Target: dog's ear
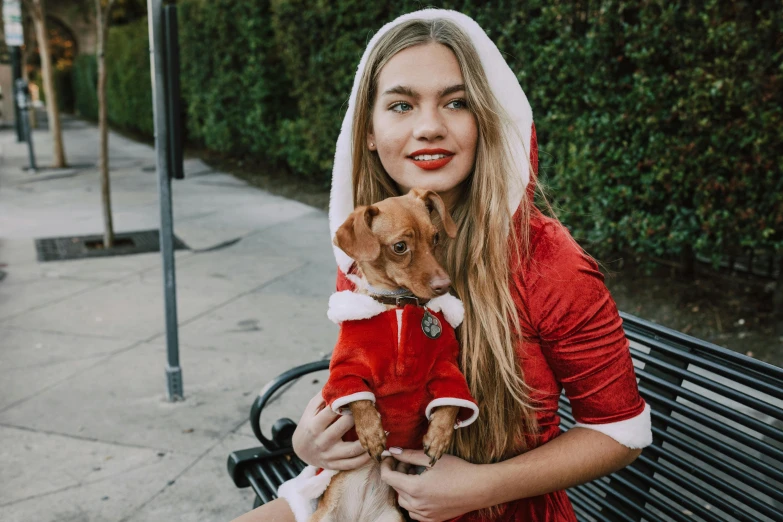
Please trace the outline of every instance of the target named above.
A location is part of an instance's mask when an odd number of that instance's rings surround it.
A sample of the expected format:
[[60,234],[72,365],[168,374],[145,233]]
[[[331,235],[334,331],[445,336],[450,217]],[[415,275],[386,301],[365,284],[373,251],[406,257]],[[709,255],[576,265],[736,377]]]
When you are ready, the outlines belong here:
[[371,227],[373,218],[379,214],[379,209],[374,206],[364,206],[356,208],[338,229],[335,235],[334,244],[356,261],[374,261],[380,254],[380,243],[372,232]]
[[414,188],[410,190],[412,194],[423,201],[430,212],[436,210],[440,216],[443,227],[448,237],[452,238],[456,237],[457,228],[451,216],[446,209],[444,203],[439,195],[435,192],[431,190],[426,190]]

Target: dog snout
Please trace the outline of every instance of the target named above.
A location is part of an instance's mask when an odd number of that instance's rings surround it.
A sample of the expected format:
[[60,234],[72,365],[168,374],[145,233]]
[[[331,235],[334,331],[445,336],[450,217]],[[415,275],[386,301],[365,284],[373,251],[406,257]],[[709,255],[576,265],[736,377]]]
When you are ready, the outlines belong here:
[[434,293],[439,296],[445,294],[448,290],[451,284],[451,282],[449,278],[445,276],[434,276],[430,282],[430,286]]

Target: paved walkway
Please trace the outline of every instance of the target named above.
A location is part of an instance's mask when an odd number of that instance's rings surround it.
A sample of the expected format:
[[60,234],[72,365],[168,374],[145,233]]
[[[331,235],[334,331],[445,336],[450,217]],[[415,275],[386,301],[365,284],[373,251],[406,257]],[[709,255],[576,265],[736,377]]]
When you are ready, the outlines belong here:
[[[164,309],[160,254],[153,254],[41,263],[36,260],[34,238],[102,233],[100,185],[97,167],[98,132],[94,126],[77,120],[65,120],[65,150],[72,169],[26,173],[27,147],[16,142],[13,129],[0,129],[0,270],[6,273],[0,281],[0,521],[227,521],[252,507],[252,493],[234,488],[225,470],[228,452],[258,445],[247,422],[250,405],[263,383],[287,368],[325,356],[331,350],[338,331],[325,317],[327,300],[334,287],[334,264],[328,236],[327,216],[323,211],[269,194],[195,160],[186,161],[186,179],[173,184],[175,234],[192,249],[176,253],[180,351],[186,401],[175,403],[166,402]],[[116,232],[159,227],[154,149],[112,133],[110,143],[113,208]],[[325,378],[318,375],[294,386],[270,407],[269,420],[285,414],[297,420],[300,411]],[[46,131],[34,132],[38,166],[51,164],[51,143]],[[242,240],[227,248],[198,252],[236,238]]]

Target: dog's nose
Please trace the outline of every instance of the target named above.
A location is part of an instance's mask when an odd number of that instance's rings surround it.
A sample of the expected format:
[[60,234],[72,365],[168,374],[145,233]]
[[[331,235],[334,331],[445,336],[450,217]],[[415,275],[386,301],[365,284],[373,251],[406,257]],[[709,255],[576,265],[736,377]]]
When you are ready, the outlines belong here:
[[448,290],[450,286],[451,282],[448,277],[436,277],[438,276],[432,278],[430,282],[430,286],[436,295],[441,295],[445,294]]

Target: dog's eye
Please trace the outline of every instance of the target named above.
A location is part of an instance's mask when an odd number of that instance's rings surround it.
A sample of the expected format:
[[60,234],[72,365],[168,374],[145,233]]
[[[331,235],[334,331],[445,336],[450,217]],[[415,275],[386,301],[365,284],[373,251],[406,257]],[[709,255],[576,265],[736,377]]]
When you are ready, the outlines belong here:
[[407,250],[407,246],[405,242],[399,242],[393,245],[393,251],[397,254],[402,254],[406,252]]
[[433,237],[433,245],[438,245],[439,241],[439,233],[435,233]]

